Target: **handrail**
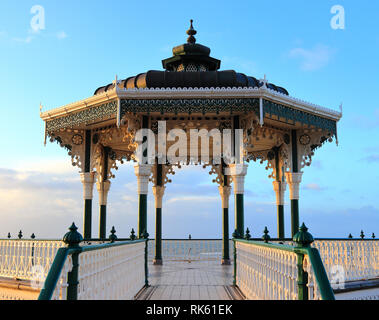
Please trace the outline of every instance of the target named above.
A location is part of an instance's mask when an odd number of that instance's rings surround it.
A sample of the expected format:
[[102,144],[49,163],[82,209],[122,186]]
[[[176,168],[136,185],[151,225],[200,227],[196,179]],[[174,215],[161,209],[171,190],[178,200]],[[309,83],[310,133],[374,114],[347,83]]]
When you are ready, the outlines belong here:
[[68,255],[77,252],[81,248],[76,249],[60,248],[57,253],[52,265],[49,271],[45,281],[42,289],[39,295],[38,300],[51,300],[52,295],[58,282],[65,263]]
[[[302,255],[308,255],[311,264],[313,268],[315,278],[320,291],[321,296],[323,300],[335,300],[334,292],[331,286],[321,258],[319,252],[316,248],[308,247],[294,247],[289,245],[281,244],[270,243],[261,241],[251,240],[238,239],[234,239],[234,243],[239,242],[263,247],[276,249],[284,251],[291,252]],[[235,267],[238,262],[238,256],[236,256],[235,261]],[[303,260],[301,258],[301,269],[303,268],[302,263]]]
[[306,248],[295,248],[295,252],[298,252],[309,255],[308,256],[311,264],[313,268],[314,273],[317,284],[320,290],[320,293],[323,300],[335,300],[334,292],[331,286],[325,269],[320,255],[318,249],[309,247]]
[[98,250],[130,244],[134,244],[148,241],[145,239],[139,239],[137,240],[122,241],[115,243],[108,243],[70,248],[67,247],[58,249],[58,251],[55,257],[52,265],[47,276],[43,287],[37,300],[50,300],[53,294],[62,272],[65,263],[69,255],[78,254],[91,251]]

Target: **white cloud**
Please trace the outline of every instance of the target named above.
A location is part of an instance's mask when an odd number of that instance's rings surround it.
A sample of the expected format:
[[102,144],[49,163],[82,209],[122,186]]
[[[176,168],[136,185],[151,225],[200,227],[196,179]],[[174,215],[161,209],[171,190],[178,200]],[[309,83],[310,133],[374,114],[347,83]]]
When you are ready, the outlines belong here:
[[201,202],[216,201],[220,201],[220,197],[218,196],[176,196],[178,197],[174,197],[166,201],[167,204],[171,203],[180,202]]
[[333,49],[325,45],[319,44],[310,49],[307,49],[299,47],[292,49],[289,53],[289,58],[296,58],[300,60],[300,66],[302,70],[307,71],[312,71],[320,69],[328,64],[334,53]]
[[56,37],[61,40],[66,38],[69,36],[63,31],[59,31],[61,32],[56,33]]
[[305,185],[304,189],[308,190],[319,191],[323,190],[325,188],[322,188],[319,184],[315,183],[310,183],[306,185]]
[[13,38],[13,41],[21,43],[27,43],[25,44],[31,43],[34,38],[33,36],[28,36],[25,38]]

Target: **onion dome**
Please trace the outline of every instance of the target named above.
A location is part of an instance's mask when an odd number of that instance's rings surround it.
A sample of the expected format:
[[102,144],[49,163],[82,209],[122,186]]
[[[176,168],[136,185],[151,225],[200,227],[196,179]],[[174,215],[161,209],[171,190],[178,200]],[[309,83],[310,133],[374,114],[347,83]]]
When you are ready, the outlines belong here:
[[186,72],[196,72],[215,71],[220,68],[221,61],[217,59],[210,57],[211,50],[207,47],[196,43],[196,38],[193,36],[197,34],[197,32],[193,27],[193,20],[191,20],[190,29],[186,31],[189,36],[187,40],[187,43],[174,47],[172,51],[173,53],[173,57],[162,60],[162,64],[164,69],[168,71]]
[[[219,71],[221,63],[220,60],[210,57],[210,48],[197,43],[195,36],[197,32],[193,27],[193,20],[191,20],[190,28],[187,31],[188,38],[186,43],[173,48],[173,57],[162,60],[162,64],[165,71],[151,70],[123,80],[119,82],[119,87],[124,89],[145,88],[150,88],[154,89],[159,88],[237,88],[258,88],[266,85],[268,88],[283,94],[288,95],[288,91],[286,89],[267,82],[258,80],[257,78],[230,70]],[[115,84],[111,83],[97,89],[94,94],[99,94],[114,89]]]

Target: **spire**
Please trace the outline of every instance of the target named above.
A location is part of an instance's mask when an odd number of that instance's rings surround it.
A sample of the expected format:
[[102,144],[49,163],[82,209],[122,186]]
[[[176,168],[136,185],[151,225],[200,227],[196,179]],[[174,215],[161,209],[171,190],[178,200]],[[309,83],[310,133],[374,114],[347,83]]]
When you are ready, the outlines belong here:
[[186,31],[188,32],[186,32],[189,36],[187,40],[187,43],[193,44],[196,43],[196,38],[193,36],[197,34],[197,32],[193,27],[193,21],[191,18],[190,23],[190,28]]

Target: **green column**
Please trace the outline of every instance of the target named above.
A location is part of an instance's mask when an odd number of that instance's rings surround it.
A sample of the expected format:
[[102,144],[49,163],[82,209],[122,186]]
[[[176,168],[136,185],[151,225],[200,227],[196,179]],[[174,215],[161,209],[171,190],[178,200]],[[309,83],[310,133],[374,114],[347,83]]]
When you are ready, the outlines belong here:
[[[151,173],[151,167],[148,163],[148,138],[144,132],[143,137],[143,143],[147,143],[146,144],[147,149],[143,150],[143,154],[142,158],[139,163],[135,168],[135,172],[137,176],[138,182],[139,205],[138,214],[138,237],[142,239],[142,233],[147,232],[147,201],[148,187],[149,177]],[[149,116],[143,114],[142,119],[142,129],[149,129]]]
[[146,231],[147,233],[147,194],[139,194],[139,198],[138,217],[138,237],[140,238],[142,237],[141,234]]
[[90,239],[92,235],[92,199],[85,199],[84,206],[84,214],[83,229],[84,239]]
[[277,228],[278,238],[280,239],[284,239],[285,237],[284,220],[284,205],[277,205]]
[[107,209],[106,205],[100,205],[99,216],[99,238],[102,239],[106,239],[106,209]]
[[292,238],[299,230],[299,200],[297,199],[291,199],[291,232]]
[[229,208],[223,208],[223,237],[222,256],[222,264],[228,265],[230,264],[229,245]]
[[84,146],[85,150],[84,155],[84,172],[82,175],[82,181],[84,188],[84,204],[83,225],[83,229],[84,239],[90,239],[92,236],[92,202],[94,178],[94,173],[91,173],[91,147],[92,139],[91,130],[85,130],[85,142]]
[[[227,175],[223,175],[223,180],[222,185],[219,186],[219,190],[222,202],[222,235],[223,239],[222,244],[222,256],[221,265],[230,265],[229,242],[229,200],[231,189],[229,185],[229,178]],[[225,170],[224,163],[223,164],[223,170]]]
[[156,162],[155,166],[156,178],[156,186],[153,187],[153,191],[155,198],[156,217],[155,218],[155,256],[153,262],[153,264],[157,265],[161,265],[163,263],[162,260],[162,201],[165,189],[163,182],[163,165]]
[[283,202],[285,187],[285,183],[283,180],[283,170],[280,166],[280,156],[278,147],[274,147],[273,149],[275,156],[275,175],[276,179],[273,183],[276,195],[277,209],[277,233],[279,239],[284,239],[285,235],[284,222],[284,200]]
[[[295,198],[291,199],[291,231],[292,237],[298,232],[299,226],[299,200]],[[297,134],[296,130],[292,130],[291,133],[292,155],[292,172],[294,173],[298,173],[299,171],[298,157],[297,142]]]
[[162,208],[156,208],[156,218],[155,237],[155,257],[153,263],[156,265],[161,265],[162,263]]
[[236,229],[240,237],[243,237],[244,233],[244,194],[235,194],[235,231]]

